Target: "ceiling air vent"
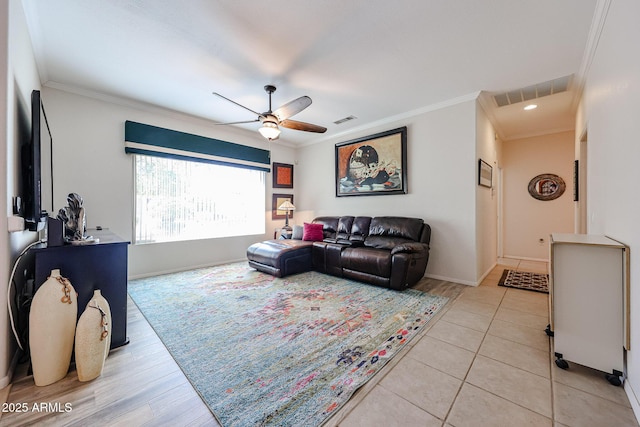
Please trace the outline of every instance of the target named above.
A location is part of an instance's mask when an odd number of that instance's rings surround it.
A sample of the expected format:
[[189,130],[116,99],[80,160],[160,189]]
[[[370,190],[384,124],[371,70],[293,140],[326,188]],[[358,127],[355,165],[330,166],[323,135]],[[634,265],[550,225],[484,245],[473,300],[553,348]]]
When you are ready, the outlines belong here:
[[343,123],[349,121],[353,120],[357,118],[356,116],[351,115],[333,122],[334,124],[338,125]]
[[498,107],[510,105],[531,100],[542,97],[567,91],[572,77],[571,75],[567,76],[519,89],[494,95],[494,99]]

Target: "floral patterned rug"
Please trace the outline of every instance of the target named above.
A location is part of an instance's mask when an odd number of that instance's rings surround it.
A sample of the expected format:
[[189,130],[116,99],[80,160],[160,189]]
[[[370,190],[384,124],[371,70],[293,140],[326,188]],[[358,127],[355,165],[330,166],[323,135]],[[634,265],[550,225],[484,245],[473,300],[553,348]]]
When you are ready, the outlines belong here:
[[192,384],[223,426],[277,425],[281,426],[320,425],[347,401],[354,392],[371,378],[417,334],[446,302],[446,298],[411,289],[398,292],[314,272],[299,274],[280,279],[254,270],[243,262],[130,281],[129,293]]

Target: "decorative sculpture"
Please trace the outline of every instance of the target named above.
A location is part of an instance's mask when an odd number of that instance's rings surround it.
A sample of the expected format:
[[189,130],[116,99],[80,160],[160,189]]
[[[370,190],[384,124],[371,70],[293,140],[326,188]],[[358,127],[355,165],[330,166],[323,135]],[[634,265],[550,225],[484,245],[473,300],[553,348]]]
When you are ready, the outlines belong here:
[[83,201],[82,197],[76,193],[70,193],[67,198],[68,206],[59,210],[57,217],[59,220],[63,221],[65,230],[65,241],[81,241],[86,239],[85,233],[86,227],[85,211],[82,205]]

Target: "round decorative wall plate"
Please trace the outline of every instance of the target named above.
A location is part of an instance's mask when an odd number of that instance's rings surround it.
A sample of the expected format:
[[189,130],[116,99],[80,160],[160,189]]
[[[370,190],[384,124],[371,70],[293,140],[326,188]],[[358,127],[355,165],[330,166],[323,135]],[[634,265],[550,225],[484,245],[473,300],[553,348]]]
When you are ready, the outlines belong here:
[[528,190],[529,194],[536,199],[546,201],[557,199],[563,194],[566,188],[565,181],[560,176],[553,174],[542,174],[535,177],[528,183]]

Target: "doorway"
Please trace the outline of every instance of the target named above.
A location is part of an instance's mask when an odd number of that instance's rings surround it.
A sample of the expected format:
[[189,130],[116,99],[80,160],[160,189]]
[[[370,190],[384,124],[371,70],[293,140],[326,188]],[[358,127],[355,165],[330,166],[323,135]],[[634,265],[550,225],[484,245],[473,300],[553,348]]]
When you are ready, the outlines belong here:
[[587,224],[587,169],[588,165],[587,152],[587,130],[585,130],[581,136],[579,142],[578,165],[575,178],[577,187],[576,196],[577,194],[576,215],[576,233],[581,234],[586,234],[588,229]]

